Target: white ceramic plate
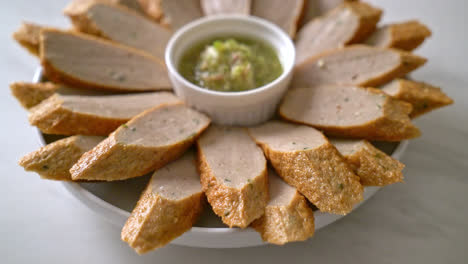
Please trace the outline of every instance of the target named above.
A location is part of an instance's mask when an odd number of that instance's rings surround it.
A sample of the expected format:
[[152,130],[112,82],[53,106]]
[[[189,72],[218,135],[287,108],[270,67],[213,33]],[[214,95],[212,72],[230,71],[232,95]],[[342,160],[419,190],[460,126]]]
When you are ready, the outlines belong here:
[[[103,183],[82,183],[62,182],[66,189],[76,198],[92,210],[106,219],[111,223],[116,225],[122,227],[129,216],[131,211],[135,205],[150,176],[148,175],[123,181]],[[215,248],[234,248],[255,246],[264,244],[258,233],[251,228],[242,229],[225,227],[218,217],[211,212],[210,208],[206,208],[203,214],[193,228],[170,243],[174,244],[194,247]],[[408,141],[403,141],[399,143],[380,142],[376,143],[377,147],[396,159],[400,158],[408,145]],[[343,217],[342,215],[336,215],[315,211],[315,229],[317,230]],[[364,193],[364,199],[361,203],[357,204],[355,209],[376,193],[381,188],[377,187],[366,187]],[[43,134],[39,132],[38,136],[42,144],[49,143],[61,137]],[[41,68],[35,72],[33,81],[38,82],[42,80]]]

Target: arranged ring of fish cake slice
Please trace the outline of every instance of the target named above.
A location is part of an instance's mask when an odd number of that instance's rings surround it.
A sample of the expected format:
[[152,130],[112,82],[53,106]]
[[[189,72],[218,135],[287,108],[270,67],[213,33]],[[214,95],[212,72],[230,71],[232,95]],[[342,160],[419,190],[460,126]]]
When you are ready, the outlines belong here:
[[323,15],[335,8],[344,2],[353,2],[358,0],[305,0],[305,4],[303,17],[301,19],[300,27],[302,27],[309,22],[315,18]]
[[259,126],[249,128],[249,133],[263,150],[267,158],[280,176],[289,184],[293,186],[321,211],[337,214],[346,214],[352,210],[354,205],[363,200],[363,188],[359,181],[359,177],[355,175],[351,168],[337,150],[322,133],[311,127],[297,125],[276,121],[271,121]]
[[122,230],[121,236],[122,240],[128,243],[137,253],[142,254],[154,249],[162,247],[189,230],[197,220],[202,211],[203,207],[204,195],[200,183],[200,178],[195,163],[195,156],[194,152],[190,151],[179,159],[156,171],[153,175],[141,197]]
[[405,166],[397,160],[389,156],[372,145],[372,144],[365,140],[339,139],[333,137],[330,141],[338,150],[342,156],[346,159],[360,179],[361,184],[365,186],[383,186],[403,181],[403,176],[402,171]]
[[107,181],[122,180],[140,176],[162,167],[181,156],[193,143],[196,139],[208,126],[210,122],[209,117],[183,105],[164,105],[147,110],[131,119],[128,123],[120,127],[94,148],[83,155],[70,171],[74,180],[100,180]]
[[216,214],[221,217],[223,222],[230,227],[237,226],[243,228],[247,227],[252,221],[263,215],[265,207],[268,201],[268,188],[267,167],[266,160],[261,150],[249,136],[246,130],[241,128],[212,126],[197,141],[199,152],[199,169],[201,173],[201,181],[203,188],[208,200]]
[[382,91],[395,98],[409,103],[414,107],[409,117],[414,118],[431,111],[445,106],[453,104],[454,100],[449,97],[438,87],[433,86],[423,82],[412,81],[403,79],[397,79],[381,87]]
[[41,49],[40,53],[41,63],[44,69],[44,74],[49,80],[74,86],[121,91],[139,92],[166,89],[170,90],[171,86],[164,63],[144,52],[85,34],[46,29],[41,31]]
[[[200,0],[202,12],[207,16],[211,15],[230,14],[239,14],[248,15],[251,13],[251,9],[252,1],[250,0],[239,0],[235,1],[227,0]],[[254,4],[257,0],[254,0]]]
[[56,94],[46,99],[36,106],[30,109],[29,121],[31,125],[38,127],[41,131],[48,134],[71,135],[77,134],[92,135],[107,135],[132,118],[147,109],[157,106],[168,104],[179,104],[183,103],[174,94],[167,92],[155,92],[149,93],[98,96],[64,95]]
[[387,48],[395,48],[404,50],[408,51],[412,51],[418,47],[424,42],[426,38],[430,37],[432,33],[429,28],[425,25],[415,20],[405,22],[386,25],[379,28],[366,40],[366,44],[373,46]]
[[379,48],[361,45],[353,45],[344,48],[326,52],[309,59],[296,67],[292,81],[292,85],[296,87],[307,87],[325,84],[339,84],[369,86],[377,86],[388,82],[396,78],[402,77],[426,63],[426,59],[407,52],[396,50]]
[[12,93],[24,108],[28,109],[39,104],[39,103],[53,95],[59,88],[60,86],[56,84],[49,82],[37,83],[19,82],[15,82],[10,85],[10,89]]
[[298,88],[292,89],[287,92],[279,109],[279,113],[284,119],[312,126],[323,131],[328,135],[359,138],[372,140],[395,141],[399,141],[420,136],[420,131],[411,122],[409,115],[412,109],[410,104],[393,98],[387,95],[378,89],[370,88],[365,88],[347,85],[324,85],[308,88]]
[[306,199],[293,187],[285,183],[274,171],[269,170],[269,186],[270,200],[265,209],[265,214],[260,218],[254,221],[251,226],[260,233],[263,240],[269,243],[280,245],[290,242],[299,241],[303,241],[313,236],[314,232],[314,217],[312,209],[308,205]]
[[54,142],[26,155],[20,159],[19,164],[21,166],[27,171],[32,171],[38,173],[43,179],[69,181],[73,180],[69,171],[72,166],[78,161],[82,154],[96,146],[100,142],[105,139],[105,137],[93,136],[86,136],[78,135],[62,139]]
[[23,22],[18,30],[13,33],[13,37],[20,45],[26,49],[32,54],[39,57],[40,36],[41,30],[46,28],[40,25],[28,22]]
[[302,14],[304,6],[304,0],[292,0],[288,1],[278,0],[254,0],[252,4],[252,15],[271,21],[285,31],[292,39],[295,35],[297,30],[299,20]]
[[200,0],[176,0],[178,1],[170,0],[160,0],[160,7],[163,14],[160,21],[161,24],[166,26],[175,31],[186,24],[203,16],[203,13],[200,4]]
[[76,14],[72,19],[77,19],[82,22],[74,25],[79,25],[78,29],[83,32],[100,36],[119,43],[128,46],[145,51],[164,62],[164,53],[166,45],[171,36],[171,32],[162,26],[157,24],[138,13],[129,9],[116,5],[101,3],[91,4],[82,14]]
[[298,32],[296,40],[296,64],[300,64],[310,58],[325,51],[340,48],[346,45],[359,42],[366,39],[375,29],[380,19],[382,13],[381,9],[375,8],[363,2],[344,2],[336,8],[326,14],[311,21],[307,24]]

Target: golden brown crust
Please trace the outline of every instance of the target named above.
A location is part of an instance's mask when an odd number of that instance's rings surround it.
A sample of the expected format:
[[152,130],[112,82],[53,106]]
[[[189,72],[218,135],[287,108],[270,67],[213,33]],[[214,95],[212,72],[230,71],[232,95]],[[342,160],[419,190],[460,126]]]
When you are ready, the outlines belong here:
[[[420,22],[415,20],[405,22],[387,25],[383,27],[378,29],[368,40],[368,44],[382,47],[393,48],[409,51],[413,50],[420,46],[425,40],[433,34],[428,27]],[[379,37],[383,37],[380,40]]]
[[[396,78],[402,77],[414,70],[424,65],[428,61],[426,59],[404,51],[393,49],[386,49],[360,45],[353,45],[342,49],[333,50],[325,52],[306,60],[295,67],[295,74],[292,81],[292,85],[295,87],[307,87],[325,84],[340,84],[364,86],[378,86],[386,83]],[[354,77],[360,75],[360,67],[355,67],[349,70],[356,70],[356,72],[349,75],[353,76],[348,80],[327,79],[328,74],[326,75],[321,74],[320,71],[326,70],[327,66],[318,62],[322,61],[326,61],[328,56],[334,56],[360,49],[378,53],[387,52],[392,52],[399,56],[399,63],[394,65],[391,69],[374,76],[371,76],[365,79],[356,78]],[[339,63],[344,65],[343,60]]]
[[67,181],[72,181],[71,176],[69,172],[70,168],[77,162],[81,155],[92,148],[105,138],[103,137],[77,136],[73,136],[59,140],[45,146],[36,151],[30,153],[20,159],[19,164],[21,166],[27,171],[32,171],[38,173],[43,179]]
[[58,95],[53,95],[36,106],[30,109],[29,121],[31,125],[38,127],[43,132],[48,134],[69,135],[79,134],[88,135],[98,135],[105,136],[107,135],[129,120],[130,119],[104,117],[80,112],[74,112],[69,109],[63,107],[63,102]]
[[23,22],[18,30],[13,33],[13,37],[19,44],[25,48],[32,54],[39,57],[40,34],[41,30],[46,27],[32,23],[27,22]]
[[101,46],[102,49],[115,49],[127,52],[127,56],[140,58],[146,62],[150,61],[165,71],[164,61],[162,62],[145,52],[102,39],[86,34],[75,32],[69,32],[52,29],[46,29],[41,31],[40,59],[44,75],[50,80],[56,83],[60,83],[65,84],[71,87],[79,87],[102,90],[106,90],[122,92],[136,92],[162,90],[168,90],[172,88],[167,76],[160,80],[161,83],[156,85],[153,87],[144,88],[138,87],[131,87],[131,85],[124,87],[101,83],[93,82],[88,80],[80,79],[80,77],[70,73],[66,73],[65,71],[54,66],[46,51],[47,34],[67,34],[79,39]]
[[340,4],[344,2],[350,2],[359,1],[357,0],[306,0],[302,18],[301,19],[300,23],[300,27],[302,27],[309,22],[319,16],[321,16],[325,14],[335,8]]
[[263,213],[268,200],[268,180],[266,167],[261,174],[251,180],[251,182],[240,189],[230,187],[218,182],[218,180],[212,172],[210,167],[203,153],[203,150],[198,143],[198,157],[201,182],[203,190],[214,212],[221,217],[223,222],[230,227],[237,226],[245,229],[252,221],[260,217]]
[[[288,116],[282,104],[279,109],[279,115],[286,120],[298,123],[309,125],[323,131],[328,135],[340,137],[362,138],[370,140],[397,141],[419,137],[421,134],[420,130],[412,124],[408,116],[412,110],[411,104],[398,100],[392,98],[386,95],[380,90],[373,88],[361,88],[367,90],[368,92],[385,96],[385,101],[382,106],[384,114],[382,117],[360,125],[350,126],[326,126],[319,124],[311,123],[306,120],[300,120],[293,116]],[[285,101],[288,99],[286,94]],[[292,89],[290,93],[295,92]]]
[[161,0],[137,0],[141,7],[144,13],[149,17],[158,22],[163,18],[163,11],[161,5]]
[[122,230],[121,235],[121,239],[129,244],[138,254],[142,254],[154,249],[162,247],[174,239],[191,229],[191,228],[198,218],[202,210],[203,204],[203,193],[201,192],[177,201],[167,199],[153,192],[150,183],[141,196],[137,204]]
[[374,7],[362,2],[343,2],[338,6],[324,15],[313,20],[303,27],[299,32],[296,41],[297,56],[296,57],[296,64],[300,64],[312,57],[325,51],[337,49],[350,44],[357,43],[365,39],[374,31],[383,11]]
[[202,127],[197,131],[186,138],[173,144],[156,147],[122,143],[117,140],[116,135],[123,129],[127,129],[136,120],[142,117],[170,106],[162,106],[153,108],[145,111],[130,120],[125,127],[120,127],[93,149],[83,154],[79,160],[70,170],[73,180],[99,180],[108,181],[121,180],[141,176],[160,168],[172,161],[180,157],[194,142],[199,136],[209,125],[209,121],[201,123]]
[[257,143],[263,150],[266,156],[278,174],[282,178],[289,184],[293,186],[311,202],[323,212],[328,212],[338,214],[346,214],[352,210],[353,206],[363,199],[363,188],[359,181],[359,177],[355,175],[338,151],[332,144],[328,142],[316,148],[284,152],[272,149],[268,144],[257,139],[251,131],[251,135]]
[[366,3],[357,1],[344,1],[340,8],[345,8],[349,10],[355,14],[359,19],[359,25],[358,29],[350,40],[343,44],[357,43],[367,38],[376,28],[377,23],[379,22],[382,14],[382,10],[374,7]]
[[39,103],[53,95],[59,88],[60,86],[53,83],[47,82],[39,83],[17,82],[13,82],[15,83],[10,84],[10,89],[12,93],[24,108],[28,109],[39,104]]
[[448,96],[438,87],[422,82],[413,81],[401,79],[397,79],[390,83],[386,86],[382,87],[383,92],[388,92],[387,87],[389,88],[393,85],[398,85],[398,89],[396,93],[388,93],[393,97],[400,100],[410,103],[413,107],[410,117],[414,118],[434,110],[454,103],[453,99]]
[[[402,170],[404,169],[405,165],[376,148],[370,143],[368,141],[362,140],[362,144],[360,148],[351,153],[346,154],[342,153],[344,157],[348,162],[359,177],[361,182],[365,186],[383,186],[399,182],[403,182],[403,177]],[[337,145],[338,150],[340,149]]]
[[109,2],[93,1],[84,8],[80,9],[75,12],[66,12],[65,14],[69,16],[75,29],[81,32],[109,39],[105,32],[104,32],[93,22],[93,18],[91,17],[89,12],[93,6],[97,5],[101,5],[108,6],[115,9],[119,9],[123,12],[129,13],[142,18],[142,14],[123,5],[116,4]]
[[313,236],[315,228],[314,225],[314,217],[312,209],[308,205],[306,199],[300,194],[297,191],[290,203],[290,204],[282,206],[278,205],[275,206],[269,205],[265,208],[265,214],[260,218],[254,221],[251,226],[260,233],[263,240],[269,243],[280,245],[290,242],[299,241],[303,241]]

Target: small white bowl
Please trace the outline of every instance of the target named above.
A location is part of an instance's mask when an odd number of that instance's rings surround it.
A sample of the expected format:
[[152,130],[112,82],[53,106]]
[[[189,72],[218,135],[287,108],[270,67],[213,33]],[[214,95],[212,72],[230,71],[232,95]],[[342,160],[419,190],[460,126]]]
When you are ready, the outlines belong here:
[[[245,126],[257,124],[265,121],[273,116],[277,107],[291,80],[295,56],[295,47],[288,35],[275,25],[265,20],[249,16],[239,15],[223,15],[221,16],[211,16],[197,20],[184,26],[173,35],[166,48],[165,59],[169,74],[175,93],[189,105],[209,115],[214,123],[228,125],[241,125]],[[181,57],[185,51],[193,45],[207,39],[222,36],[244,36],[265,41],[274,48],[283,67],[283,73],[274,81],[266,85],[252,90],[240,92],[220,92],[202,88],[190,82],[179,74],[178,67]]]

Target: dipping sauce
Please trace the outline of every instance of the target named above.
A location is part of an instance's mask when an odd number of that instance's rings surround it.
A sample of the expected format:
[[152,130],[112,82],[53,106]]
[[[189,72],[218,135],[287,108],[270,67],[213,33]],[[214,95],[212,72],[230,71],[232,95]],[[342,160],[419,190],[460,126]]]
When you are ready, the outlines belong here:
[[186,51],[181,58],[179,65],[179,71],[183,77],[192,83],[204,88],[212,90],[227,92],[245,91],[255,89],[271,82],[277,78],[282,74],[283,70],[282,66],[274,49],[266,43],[260,40],[241,37],[221,37],[201,42]]

